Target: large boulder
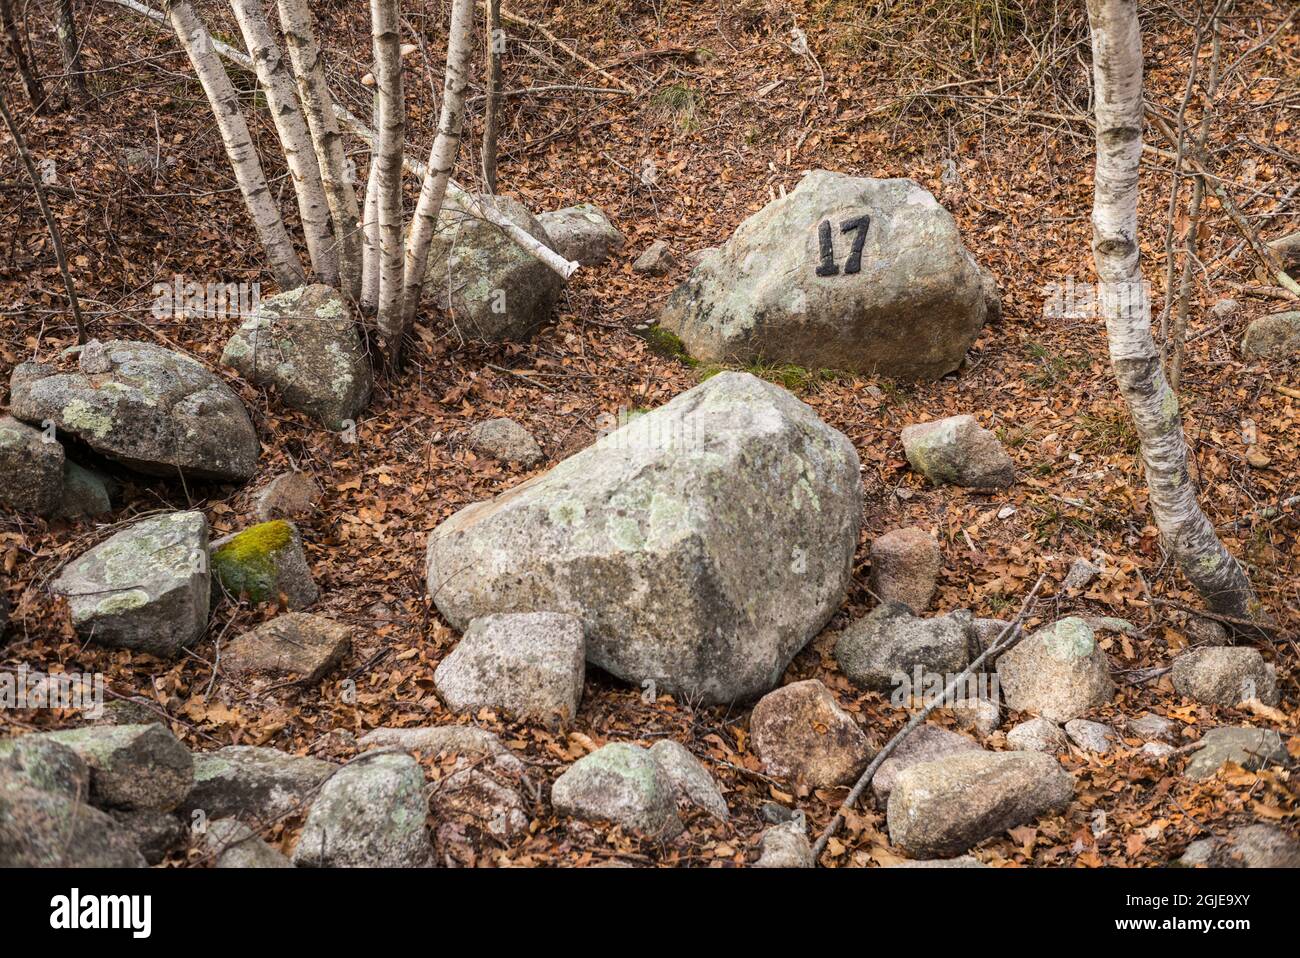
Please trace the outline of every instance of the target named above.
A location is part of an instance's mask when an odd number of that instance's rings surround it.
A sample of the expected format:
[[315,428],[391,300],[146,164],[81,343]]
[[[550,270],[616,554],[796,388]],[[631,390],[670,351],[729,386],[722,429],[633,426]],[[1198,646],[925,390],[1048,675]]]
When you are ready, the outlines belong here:
[[372,373],[352,310],[334,289],[318,284],[298,288],[261,301],[252,317],[245,321],[228,342],[222,354],[222,362],[236,369],[248,382],[274,386],[285,406],[305,413],[329,429],[341,430],[363,409],[371,391]]
[[319,590],[313,578],[304,553],[301,537],[296,525],[286,520],[280,519],[258,524],[242,531],[213,541],[210,546],[212,574],[221,588],[233,597],[245,596],[254,603],[275,602],[282,598],[287,609],[301,609],[314,603],[319,596]]
[[966,736],[932,724],[923,723],[902,740],[892,753],[877,768],[872,778],[871,784],[878,803],[883,807],[902,772],[915,765],[938,760],[963,752],[980,750],[980,745]]
[[65,453],[58,441],[48,441],[45,433],[11,417],[0,417],[0,503],[23,513],[45,516],[54,514],[59,508],[63,493]]
[[[875,691],[904,693],[905,688],[919,695],[931,676],[957,675],[969,662],[969,631],[973,618],[968,610],[959,610],[936,618],[919,618],[902,602],[890,602],[879,606],[866,616],[850,624],[839,637],[834,648],[834,655],[839,668],[855,685]],[[916,682],[918,669],[923,682]],[[946,679],[938,688],[946,687]]]
[[1105,652],[1097,645],[1093,631],[1081,618],[1068,617],[1038,630],[1000,657],[997,664],[997,671],[1004,700],[1008,708],[1036,714],[1057,723],[1064,723],[1110,701],[1114,693],[1114,683],[1110,677]]
[[[450,310],[450,323],[462,338],[492,342],[523,340],[548,319],[565,281],[498,227],[475,213],[444,206],[430,251],[426,288],[433,292],[440,307]],[[509,220],[548,247],[553,245],[544,227],[521,203],[508,197],[481,195],[476,198],[482,205],[492,205]]]
[[977,490],[991,490],[1011,486],[1015,480],[1014,463],[994,434],[978,425],[971,415],[959,415],[938,420],[910,425],[901,430],[901,439],[909,464],[936,485],[951,484]]
[[227,746],[216,751],[194,754],[194,785],[180,809],[188,816],[199,810],[210,821],[226,817],[239,817],[265,823],[294,810],[307,807],[317,788],[335,771],[335,765],[318,759],[286,753],[269,747],[249,746]]
[[428,807],[423,770],[410,755],[383,753],[345,765],[324,783],[311,808],[291,860],[297,867],[376,867],[385,868],[426,867],[431,861],[432,852],[426,827]]
[[1242,350],[1246,357],[1268,359],[1284,359],[1300,353],[1300,311],[1291,311],[1259,317],[1248,325],[1242,341]]
[[551,801],[557,814],[589,820],[608,820],[659,838],[672,839],[684,829],[676,810],[676,788],[668,773],[649,751],[631,743],[610,743],[578,760],[557,779],[552,786]]
[[789,684],[766,695],[755,705],[750,718],[750,732],[753,748],[768,775],[790,782],[801,782],[814,788],[852,783],[876,752],[851,716],[839,706],[831,692],[819,680],[811,679]]
[[1212,778],[1230,762],[1250,771],[1257,770],[1271,763],[1285,763],[1290,759],[1287,746],[1278,732],[1270,729],[1228,726],[1210,729],[1199,740],[1197,749],[1189,757],[1183,773],[1186,778],[1196,781]]
[[64,794],[13,784],[0,769],[0,868],[60,867],[65,868],[142,868],[147,864],[128,831],[120,827],[109,815]]
[[39,734],[48,740],[71,749],[88,765],[90,773],[90,802],[96,806],[119,809],[171,811],[185,799],[194,784],[194,763],[190,752],[161,724],[144,725],[106,725],[85,727]]
[[933,858],[960,855],[984,839],[1067,807],[1074,794],[1074,778],[1049,755],[1034,751],[1011,752],[968,751],[939,760],[915,765],[900,773],[888,800],[887,819],[890,841],[914,858]]
[[351,648],[352,628],[322,616],[291,612],[276,617],[237,637],[223,648],[221,662],[223,672],[235,678],[258,674],[296,682],[303,686],[314,686],[340,662]]
[[1216,836],[1192,842],[1176,864],[1183,867],[1205,866],[1215,868],[1300,868],[1300,842],[1274,826],[1263,824],[1253,824],[1232,829],[1225,838]]
[[546,721],[574,719],[581,700],[585,673],[583,623],[573,616],[549,612],[489,615],[473,621],[453,651],[438,665],[433,678],[441,699],[454,711],[470,711],[481,707],[500,708],[517,717]]
[[68,598],[73,624],[79,634],[99,644],[146,652],[163,657],[173,656],[205,633],[209,613],[210,581],[207,569],[208,533],[206,520],[201,511],[173,513],[140,521],[119,532],[67,565],[51,587]]
[[681,339],[691,355],[703,360],[746,363],[760,360],[910,378],[937,378],[957,368],[988,314],[983,273],[963,244],[952,216],[925,190],[911,180],[858,178],[816,169],[806,175],[795,190],[748,218],[716,253],[703,259],[670,297],[658,322]]
[[90,770],[85,760],[72,749],[39,734],[35,734],[0,740],[0,776],[6,784],[59,793],[79,801],[87,801],[90,794]]
[[1179,694],[1202,702],[1230,707],[1246,700],[1255,699],[1269,706],[1277,706],[1280,697],[1275,670],[1266,663],[1258,649],[1242,646],[1221,646],[1192,649],[1177,657],[1172,665],[1172,680],[1175,689]]
[[539,214],[537,219],[551,240],[554,247],[561,255],[584,266],[595,266],[603,263],[614,253],[623,247],[626,239],[610,222],[602,210],[593,204],[583,203],[574,206]]
[[57,364],[26,362],[15,368],[11,377],[11,409],[14,416],[29,423],[53,422],[59,431],[76,437],[95,451],[140,472],[154,476],[241,482],[254,474],[260,449],[254,428],[243,403],[223,381],[193,358],[149,343],[113,341],[102,345],[107,365],[90,367],[101,372],[70,367],[66,361]]
[[753,697],[773,687],[794,655],[822,628],[844,598],[860,522],[861,498],[858,457],[851,443],[787,391],[745,373],[723,373],[620,428],[546,472],[491,500],[465,508],[438,526],[428,540],[427,588],[447,621],[462,631],[473,618],[497,612],[548,610],[577,616],[585,625],[588,661],[624,679],[713,703]]

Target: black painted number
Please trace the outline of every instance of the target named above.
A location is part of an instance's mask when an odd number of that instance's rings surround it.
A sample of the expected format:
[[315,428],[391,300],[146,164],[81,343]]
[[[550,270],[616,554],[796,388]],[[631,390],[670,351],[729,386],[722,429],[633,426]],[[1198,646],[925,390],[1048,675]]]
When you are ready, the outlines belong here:
[[[844,266],[843,273],[848,275],[860,273],[862,255],[868,230],[871,220],[869,215],[865,214],[840,223],[840,233],[855,233],[849,256]],[[831,222],[824,219],[819,225],[819,240],[820,262],[815,271],[818,277],[828,277],[841,274],[835,262]]]

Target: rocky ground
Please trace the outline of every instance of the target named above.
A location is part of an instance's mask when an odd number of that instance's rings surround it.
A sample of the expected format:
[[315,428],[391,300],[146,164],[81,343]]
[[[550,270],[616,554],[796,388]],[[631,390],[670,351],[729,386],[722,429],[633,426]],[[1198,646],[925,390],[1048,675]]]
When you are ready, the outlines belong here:
[[[39,466],[65,490],[0,513],[0,554],[11,613],[0,665],[107,674],[109,717],[88,729],[71,710],[5,711],[0,765],[9,817],[40,837],[88,801],[86,854],[121,864],[801,865],[859,771],[910,717],[883,680],[899,665],[957,671],[1024,608],[1022,643],[997,663],[1003,703],[940,710],[879,768],[868,795],[820,856],[823,866],[871,866],[940,858],[1003,867],[1295,862],[1298,580],[1294,358],[1271,318],[1244,350],[1246,325],[1283,309],[1219,208],[1207,219],[1183,398],[1203,501],[1230,549],[1245,561],[1274,627],[1228,639],[1162,555],[1097,319],[1052,316],[1053,285],[1089,279],[1090,160],[1080,22],[1032,21],[1025,37],[944,32],[944,21],[861,24],[846,4],[821,4],[531,9],[637,92],[512,98],[503,137],[502,188],[535,213],[595,202],[626,239],[555,294],[551,321],[525,341],[481,345],[489,311],[465,329],[428,310],[398,378],[353,376],[332,404],[291,400],[291,384],[240,364],[241,319],[155,318],[153,284],[184,277],[261,278],[258,253],[196,87],[166,36],[116,11],[96,10],[85,40],[101,98],[93,110],[30,119],[29,136],[60,170],[55,202],[97,339],[137,341],[198,360],[169,374],[172,420],[200,394],[199,431],[224,423],[198,450],[209,474],[181,483],[114,466],[97,499],[52,460]],[[452,514],[548,472],[621,422],[631,428],[687,389],[776,381],[849,442],[861,466],[862,508],[817,527],[815,560],[843,547],[845,596],[767,696],[698,683],[647,690],[626,661],[596,657],[565,615],[501,622],[476,594],[429,596],[426,543]],[[857,176],[911,176],[952,212],[966,246],[1001,291],[957,372],[925,383],[755,361],[733,376],[677,356],[674,341],[646,331],[692,262],[816,167]],[[1294,34],[1283,32],[1228,82],[1215,133],[1217,167],[1268,238],[1282,234],[1298,144],[1287,117],[1299,64]],[[38,219],[19,201],[9,164],[0,356],[5,376],[33,357],[88,376],[116,376],[113,354],[58,358],[72,342]],[[199,570],[179,559],[140,605],[164,610],[147,630],[123,607],[82,609],[50,591],[73,576],[99,582],[141,519],[164,546],[211,560]],[[1167,106],[1181,98],[1190,30],[1173,9],[1154,7],[1147,33],[1149,98]],[[507,58],[508,86],[598,85],[556,47],[532,35]],[[368,36],[356,12],[320,4],[345,99],[357,99]],[[1144,265],[1162,290],[1168,158],[1155,153],[1144,171]],[[142,430],[99,430],[75,416],[58,430],[113,444],[118,461],[157,462]],[[1277,6],[1257,2],[1232,30],[1232,57],[1251,51],[1282,22]],[[30,370],[11,385],[10,411],[39,424],[52,370]],[[963,414],[938,437],[962,437],[960,456],[918,453],[928,434],[903,429]],[[52,846],[35,839],[0,846],[22,862],[48,861]],[[119,626],[114,646],[85,641],[92,621]],[[411,128],[428,130],[428,104],[417,89]],[[474,181],[474,157],[464,155],[459,178]]]

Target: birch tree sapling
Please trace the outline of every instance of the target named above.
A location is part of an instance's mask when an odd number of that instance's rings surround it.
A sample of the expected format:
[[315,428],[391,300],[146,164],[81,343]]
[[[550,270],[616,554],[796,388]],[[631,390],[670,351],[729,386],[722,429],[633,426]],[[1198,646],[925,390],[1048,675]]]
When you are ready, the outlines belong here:
[[213,48],[209,35],[187,0],[166,0],[164,6],[174,30],[198,77],[212,109],[232,168],[277,282],[284,290],[296,288],[305,282],[305,275],[266,179],[238,102],[238,95]]
[[1087,0],[1091,32],[1096,130],[1096,162],[1093,215],[1093,251],[1112,367],[1139,437],[1151,508],[1166,549],[1213,612],[1253,619],[1257,604],[1245,571],[1218,538],[1214,528],[1199,506],[1190,474],[1178,400],[1168,384],[1151,331],[1150,305],[1139,268],[1137,203],[1143,126],[1141,38],[1136,0]]
[[485,0],[486,48],[486,69],[485,108],[482,147],[482,164],[485,193],[495,194],[497,171],[497,146],[502,80],[502,58],[505,36],[501,26],[500,0]]
[[[380,276],[380,241],[378,217],[379,166],[374,160],[378,136],[371,143],[371,158],[363,207],[362,232],[362,275],[360,301],[360,310],[363,316],[374,317],[378,307]],[[372,124],[377,131],[381,126],[380,107],[375,76],[373,71],[362,78],[362,85],[372,91]]]
[[393,340],[399,341],[403,333],[402,299],[404,262],[403,253],[402,155],[404,143],[404,97],[403,92],[399,0],[371,0],[372,37],[379,108],[378,140],[372,163],[377,171],[375,192],[380,244],[380,277],[377,310],[377,325],[390,354],[399,351]]
[[263,90],[293,182],[305,240],[313,271],[320,282],[330,286],[337,286],[339,279],[337,253],[318,163],[298,97],[295,81],[265,15],[261,0],[231,0],[231,6],[243,36],[260,85]]
[[338,254],[341,293],[354,302],[359,301],[361,278],[361,227],[355,187],[349,169],[325,74],[323,61],[306,0],[277,0],[277,7],[300,97],[318,163],[324,190],[334,225]]
[[[449,30],[444,90],[437,133],[430,154],[405,249],[404,284],[402,303],[402,330],[410,329],[418,309],[428,268],[429,251],[458,150],[471,51],[471,40],[474,16],[474,0],[453,0]],[[388,344],[390,368],[400,363],[400,338]]]
[[75,21],[72,0],[58,0],[56,19],[56,32],[68,84],[78,98],[84,99],[87,95],[87,86],[81,60],[80,44]]

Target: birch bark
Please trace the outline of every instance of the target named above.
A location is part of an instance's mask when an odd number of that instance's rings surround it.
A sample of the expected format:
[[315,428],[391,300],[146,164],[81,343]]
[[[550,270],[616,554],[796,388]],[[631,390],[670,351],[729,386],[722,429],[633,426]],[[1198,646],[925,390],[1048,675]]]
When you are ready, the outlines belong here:
[[1087,0],[1091,31],[1096,122],[1096,163],[1093,216],[1093,251],[1113,370],[1139,436],[1152,511],[1166,548],[1212,611],[1250,619],[1258,611],[1251,586],[1240,564],[1228,553],[1199,505],[1190,475],[1178,399],[1168,385],[1151,332],[1150,303],[1139,268],[1137,203],[1143,120],[1142,87],[1142,48],[1136,0]]
[[324,65],[306,0],[277,0],[277,7],[300,97],[316,156],[337,242],[341,292],[354,303],[359,299],[361,274],[361,237],[357,197],[334,112],[332,99],[325,76]]
[[474,0],[453,0],[449,33],[443,98],[438,130],[430,154],[406,246],[402,310],[403,328],[410,328],[419,305],[427,271],[429,250],[457,154],[464,109],[464,97],[471,51],[471,38],[474,15]]
[[377,308],[377,323],[391,368],[400,360],[400,348],[404,327],[402,306],[404,271],[403,247],[402,156],[404,141],[404,115],[399,0],[371,0],[372,37],[379,108],[378,142],[372,159],[376,172],[376,209],[379,231],[379,292]]
[[322,283],[336,287],[339,280],[337,254],[319,168],[292,74],[276,41],[260,0],[230,0],[268,105],[295,188],[300,218],[313,271]]
[[187,0],[167,0],[164,6],[174,30],[192,64],[212,108],[231,166],[276,280],[282,289],[288,290],[302,285],[305,279],[302,266],[283,223],[283,219],[271,193],[238,102],[238,96],[213,48],[210,37]]

